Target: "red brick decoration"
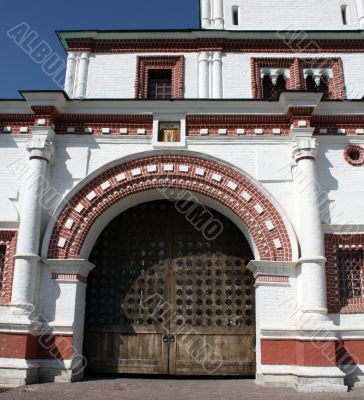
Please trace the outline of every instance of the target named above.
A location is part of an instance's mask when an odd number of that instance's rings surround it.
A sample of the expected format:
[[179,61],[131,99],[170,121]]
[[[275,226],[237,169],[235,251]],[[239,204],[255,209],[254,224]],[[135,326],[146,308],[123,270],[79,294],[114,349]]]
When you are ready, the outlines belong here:
[[0,263],[2,271],[1,277],[0,288],[0,304],[6,304],[11,301],[14,267],[14,256],[16,253],[17,235],[17,231],[0,231],[0,247],[5,248],[4,257],[0,254],[1,259]]
[[[152,135],[153,123],[153,115],[114,115],[66,114],[62,114],[56,122],[55,127],[56,134],[95,135],[103,135],[103,128],[108,128],[109,130],[108,135],[138,135],[141,129],[145,135]],[[69,132],[69,128],[72,128],[72,132]]]
[[104,172],[95,178],[70,199],[66,206],[58,217],[52,232],[48,250],[48,258],[53,259],[79,258],[83,246],[88,233],[95,222],[109,207],[130,195],[135,193],[158,189],[176,189],[200,193],[216,200],[231,209],[243,222],[252,236],[259,253],[261,260],[282,261],[288,261],[292,259],[292,248],[286,227],[281,216],[268,197],[259,190],[254,183],[238,172],[216,162],[195,157],[171,155],[160,155],[128,162],[110,169]]
[[311,121],[311,126],[315,127],[315,135],[325,136],[326,135],[347,136],[358,135],[362,135],[364,131],[364,115],[337,115],[333,117],[326,115],[313,115]]
[[364,149],[362,146],[358,145],[348,145],[344,150],[344,157],[345,159],[350,165],[355,166],[359,166],[364,165]]
[[263,86],[261,76],[261,68],[282,68],[290,70],[290,79],[288,79],[286,89],[289,90],[300,90],[307,89],[305,79],[304,81],[303,69],[312,68],[322,69],[323,68],[332,68],[333,74],[333,78],[329,80],[329,85],[328,99],[345,99],[345,91],[343,70],[342,61],[340,58],[308,58],[251,58],[251,79],[253,98],[263,99]]
[[263,365],[295,365],[311,367],[317,367],[349,365],[361,365],[364,361],[364,341],[360,340],[308,341],[302,341],[294,339],[283,339],[279,340],[261,339],[261,361]]
[[327,292],[328,308],[330,313],[364,313],[364,234],[325,234],[325,255],[327,259],[326,269],[327,279]]
[[137,56],[137,67],[135,87],[135,97],[141,99],[147,98],[148,86],[148,78],[149,70],[162,69],[168,69],[172,70],[172,99],[180,99],[184,97],[184,56]]
[[217,51],[239,53],[247,53],[251,52],[258,53],[310,53],[314,54],[327,53],[364,53],[364,40],[336,39],[306,39],[307,33],[295,31],[291,33],[291,36],[282,34],[281,38],[273,39],[240,39],[212,38],[170,39],[166,38],[146,39],[114,39],[70,38],[66,39],[68,47],[67,51],[89,51],[97,53],[141,53],[145,52],[156,53],[165,52],[163,53],[179,52],[188,53],[202,51]]
[[217,136],[222,134],[218,133],[220,129],[226,129],[226,135],[231,136],[237,136],[238,129],[244,129],[244,135],[256,135],[256,129],[262,129],[262,135],[275,135],[278,133],[274,133],[274,129],[279,129],[279,135],[289,136],[290,130],[289,119],[284,115],[218,115],[188,115],[186,120],[187,124],[187,136],[199,136],[201,129],[208,129],[208,136]]

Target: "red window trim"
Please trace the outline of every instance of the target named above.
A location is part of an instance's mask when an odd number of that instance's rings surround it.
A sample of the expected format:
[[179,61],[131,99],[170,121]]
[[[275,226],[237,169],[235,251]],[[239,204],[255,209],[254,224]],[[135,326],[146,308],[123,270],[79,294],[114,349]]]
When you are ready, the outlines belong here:
[[258,99],[263,99],[263,88],[261,76],[261,68],[288,68],[290,71],[290,79],[287,80],[287,90],[306,90],[306,83],[303,74],[303,69],[308,68],[332,68],[333,72],[333,77],[329,82],[329,88],[328,99],[345,99],[345,91],[343,69],[341,58],[286,58],[280,57],[274,58],[270,57],[266,58],[257,58],[253,57],[251,60],[251,79],[253,98]]
[[172,92],[171,99],[182,99],[184,96],[184,56],[137,56],[137,66],[135,88],[135,98],[146,99],[148,94],[148,80],[149,70],[162,69],[172,69]]

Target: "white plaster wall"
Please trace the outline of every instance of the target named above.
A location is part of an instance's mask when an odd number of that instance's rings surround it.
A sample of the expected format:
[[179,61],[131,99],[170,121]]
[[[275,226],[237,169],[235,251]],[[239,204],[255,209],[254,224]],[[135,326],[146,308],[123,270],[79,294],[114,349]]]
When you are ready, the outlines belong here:
[[[212,156],[234,165],[254,178],[260,181],[265,188],[277,201],[294,222],[295,217],[294,198],[292,179],[290,168],[290,146],[285,144],[265,144],[242,141],[234,141],[224,140],[223,144],[218,140],[213,143],[207,140],[192,140],[187,145],[188,150]],[[62,198],[81,180],[91,173],[109,162],[129,155],[153,150],[151,139],[144,137],[138,137],[130,141],[115,137],[110,138],[104,137],[76,136],[66,135],[57,138],[56,147],[56,156],[51,175],[51,184]]]
[[3,224],[3,227],[17,227],[15,225],[10,224],[19,221],[19,215],[21,211],[21,204],[22,198],[21,194],[28,167],[27,157],[26,159],[25,141],[21,140],[17,140],[10,136],[1,135],[0,140],[0,220]]
[[[154,53],[141,53],[137,54],[92,54],[90,59],[87,82],[87,89],[86,98],[135,98],[135,86],[136,72],[137,56],[146,56],[151,55],[156,56],[162,54]],[[184,54],[185,60],[185,98],[197,98],[197,59],[198,55],[195,53]],[[169,56],[176,55],[181,55],[181,53],[168,53]]]
[[[90,61],[87,83],[87,98],[135,98],[136,63],[137,54],[92,54]],[[244,98],[252,98],[250,58],[255,57],[280,57],[298,57],[302,58],[308,55],[297,52],[291,54],[269,53],[228,53],[223,55],[223,97],[227,99]],[[363,56],[359,54],[321,53],[318,58],[340,57],[343,61],[344,75],[347,91],[347,97],[351,99],[360,99],[364,93],[364,76],[361,72],[364,65]],[[185,58],[185,98],[198,98],[198,53],[186,53]],[[177,55],[178,53],[168,53]]]
[[[269,0],[224,0],[224,9],[225,29],[230,30],[283,30],[287,29],[300,30],[323,30],[354,29],[358,29],[358,21],[355,0],[322,0],[318,2],[315,0],[308,0],[299,2],[291,0],[281,0],[278,2],[273,2]],[[350,6],[351,23],[346,26],[342,24],[340,5],[345,4]],[[240,16],[240,22],[239,26],[234,26],[232,22],[232,6],[239,6]]]
[[[262,140],[250,140],[228,141],[195,139],[191,138],[186,141],[188,150],[212,156],[232,164],[258,180],[283,208],[296,228],[295,196],[290,167],[290,144],[277,142],[265,144]],[[364,190],[364,166],[354,168],[344,160],[343,150],[350,142],[350,138],[319,138],[319,148],[317,160],[318,182],[321,189],[320,200],[323,222],[329,225],[345,225],[364,226],[363,206]],[[79,182],[92,172],[112,161],[131,154],[153,150],[150,138],[142,137],[123,139],[116,137],[103,137],[62,135],[56,139],[56,158],[50,174],[51,185],[62,198]],[[0,227],[5,228],[19,220],[22,198],[22,170],[27,167],[27,154],[24,140],[15,140],[9,136],[0,136]]]
[[[332,139],[330,144],[328,139],[321,139],[320,144],[317,163],[318,179],[322,195],[320,197],[322,214],[325,223],[335,225],[351,225],[356,226],[364,224],[364,216],[363,212],[364,202],[364,166],[354,167],[347,163],[344,158],[343,153],[344,148],[349,144],[349,139]],[[327,201],[323,201],[326,197]]]

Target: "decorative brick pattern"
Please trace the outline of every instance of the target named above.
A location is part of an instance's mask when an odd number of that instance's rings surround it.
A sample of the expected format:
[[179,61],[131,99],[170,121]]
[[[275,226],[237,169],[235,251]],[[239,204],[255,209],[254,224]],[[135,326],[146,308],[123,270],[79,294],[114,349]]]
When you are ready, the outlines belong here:
[[360,132],[364,129],[364,115],[338,115],[334,116],[320,115],[313,115],[311,119],[311,124],[315,129],[315,135],[336,135],[341,136],[364,135]]
[[171,95],[172,99],[180,99],[184,97],[184,56],[137,56],[137,68],[135,86],[135,97],[141,99],[147,98],[148,92],[148,78],[149,70],[162,69],[172,69],[172,90]]
[[359,166],[364,165],[364,149],[362,146],[358,145],[348,145],[344,150],[344,157],[347,162],[351,165],[355,166]]
[[187,115],[187,136],[200,136],[202,128],[208,132],[204,135],[213,136],[220,136],[219,129],[226,129],[226,135],[231,136],[235,136],[239,135],[238,129],[244,129],[244,135],[257,135],[256,129],[263,129],[263,134],[268,136],[275,135],[274,129],[280,129],[280,134],[286,136],[290,133],[289,119],[284,115],[281,116],[265,115]]
[[[325,237],[325,253],[327,260],[326,268],[327,280],[327,292],[328,308],[330,313],[364,313],[364,284],[363,276],[364,272],[364,265],[360,265],[360,255],[358,263],[354,265],[350,265],[350,253],[363,254],[364,250],[364,234],[327,234]],[[342,268],[352,268],[355,275],[350,278],[354,279],[351,293],[356,292],[357,296],[349,298],[347,295],[348,291],[344,281],[345,277],[345,272]],[[363,289],[360,293],[356,290],[360,285]],[[347,263],[342,259],[348,253]]]
[[[83,188],[71,199],[56,221],[51,237],[48,250],[48,257],[54,259],[78,258],[88,233],[95,222],[109,207],[132,194],[155,189],[183,189],[202,194],[214,199],[231,209],[243,222],[251,234],[259,253],[261,260],[280,261],[289,261],[292,257],[292,250],[288,233],[281,216],[269,199],[249,180],[239,173],[215,162],[195,157],[165,155],[146,158],[129,162],[110,169],[94,179]],[[110,187],[105,190],[101,189],[101,184],[107,180],[111,183]],[[227,186],[230,181],[237,184],[235,191]],[[269,219],[274,225],[274,229],[268,229],[266,223]],[[255,206],[259,203],[263,210],[260,214],[256,211]],[[90,200],[86,197],[90,192],[95,192],[96,196]],[[203,169],[205,172],[203,176],[195,173],[196,169]],[[69,219],[75,221],[71,229],[66,224]],[[157,165],[157,170],[147,169],[151,165]],[[140,174],[132,174],[136,169],[140,169]],[[221,179],[216,181],[216,175],[220,175]],[[278,241],[281,246],[275,246]],[[182,172],[180,166],[184,166]],[[185,166],[189,167],[187,172]]]
[[256,279],[256,283],[279,283],[288,284],[289,282],[289,277],[287,276],[269,275],[258,275]]
[[325,53],[364,53],[364,40],[336,39],[332,40],[326,39],[319,39],[313,40],[300,37],[296,40],[292,38],[288,40],[270,39],[236,39],[214,38],[208,38],[174,39],[116,39],[112,40],[104,39],[80,38],[74,39],[70,38],[66,40],[68,47],[68,51],[90,51],[96,53],[141,53],[145,52],[158,53],[182,52],[184,53],[204,51],[217,51],[237,53],[241,52],[268,53],[310,53],[314,54]]
[[[83,115],[75,114],[62,114],[57,120],[55,126],[55,130],[57,134],[68,134],[85,135],[85,128],[92,128],[92,131],[88,134],[97,135],[103,135],[103,128],[109,128],[110,130],[109,135],[137,135],[139,129],[145,129],[145,133],[148,135],[152,135],[152,131],[153,119],[152,115],[95,115],[81,114]],[[71,132],[67,132],[69,127],[75,128]],[[121,133],[121,129],[126,129],[126,133]]]
[[[279,134],[285,137],[289,134],[291,125],[298,126],[299,121],[306,120],[308,126],[315,126],[315,136],[334,135],[348,136],[364,134],[364,115],[337,115],[333,116],[313,115],[313,108],[291,108],[287,115],[187,115],[187,136],[201,136],[202,134],[212,136],[221,136],[221,129],[225,132],[223,136],[258,135],[270,136]],[[68,114],[60,114],[54,121],[55,130],[57,134],[91,135],[102,135],[106,133],[102,129],[108,129],[108,135],[139,135],[143,131],[147,135],[152,136],[153,120],[152,115],[113,115]],[[19,134],[26,135],[32,133],[31,128],[35,124],[33,115],[11,114],[0,114],[0,134]],[[10,127],[10,132],[4,132],[4,127]],[[21,130],[22,127],[31,127],[27,130]],[[85,128],[91,128],[91,130],[86,132]]]
[[17,231],[0,231],[0,246],[5,247],[4,258],[0,261],[2,266],[2,272],[0,288],[0,304],[6,304],[11,301],[12,287],[13,283],[14,263],[15,262],[14,257],[16,253]]
[[[31,106],[32,110],[34,113],[34,125],[37,126],[38,124],[44,126],[48,126],[54,123],[58,115],[58,112],[55,106]],[[40,120],[44,120],[44,124],[39,124]]]
[[332,68],[333,74],[333,78],[329,80],[328,91],[328,99],[345,99],[345,93],[344,78],[343,71],[342,60],[338,58],[304,58],[300,59],[296,58],[251,58],[251,78],[253,98],[263,99],[263,86],[261,76],[261,68],[288,68],[290,71],[290,79],[288,79],[286,89],[289,90],[298,90],[307,89],[303,74],[303,68]]
[[84,277],[78,274],[57,273],[56,273],[53,273],[52,275],[52,279],[59,281],[71,281],[75,282],[79,281],[85,283],[87,282],[87,279]]

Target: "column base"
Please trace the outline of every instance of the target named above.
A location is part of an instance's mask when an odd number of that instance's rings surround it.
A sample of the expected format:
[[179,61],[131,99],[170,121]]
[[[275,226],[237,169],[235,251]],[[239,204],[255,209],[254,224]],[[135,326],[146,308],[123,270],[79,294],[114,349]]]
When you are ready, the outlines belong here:
[[13,359],[0,359],[0,388],[12,388],[39,383],[67,383],[79,381],[83,379],[83,372],[76,374],[70,369],[71,364],[71,360],[64,361],[50,360],[35,360]]
[[270,387],[288,387],[296,389],[299,392],[311,393],[320,392],[347,392],[348,388],[344,382],[344,378],[345,374],[336,367],[303,367],[288,365],[290,366],[261,366],[256,376],[256,384],[261,386]]

